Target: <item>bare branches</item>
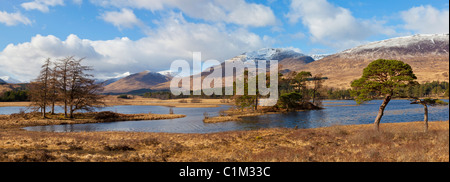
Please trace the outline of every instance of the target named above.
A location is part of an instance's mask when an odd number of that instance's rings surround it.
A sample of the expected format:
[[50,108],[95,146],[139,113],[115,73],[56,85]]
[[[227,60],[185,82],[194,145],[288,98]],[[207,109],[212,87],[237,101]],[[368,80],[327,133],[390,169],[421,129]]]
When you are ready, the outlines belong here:
[[95,84],[95,80],[91,78],[94,76],[86,72],[94,70],[90,67],[81,65],[84,58],[76,60],[73,56],[59,60],[53,64],[48,58],[46,62],[42,67],[43,68],[39,77],[31,84],[30,88],[33,104],[39,108],[40,108],[45,118],[46,108],[51,102],[52,109],[52,113],[54,113],[54,109],[55,103],[61,103],[64,109],[65,117],[68,117],[73,118],[73,113],[80,110],[91,111],[95,110],[95,108],[105,106],[101,99],[104,97],[99,94],[102,90],[102,86],[98,84]]

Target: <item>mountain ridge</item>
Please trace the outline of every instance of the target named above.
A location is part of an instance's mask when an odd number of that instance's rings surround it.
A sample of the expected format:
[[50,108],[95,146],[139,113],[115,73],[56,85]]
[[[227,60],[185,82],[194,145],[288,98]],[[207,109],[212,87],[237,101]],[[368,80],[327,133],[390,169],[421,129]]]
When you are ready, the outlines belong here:
[[123,78],[104,87],[104,93],[124,93],[136,90],[145,89],[151,89],[151,87],[155,86],[161,83],[168,82],[170,78],[159,73],[147,71],[143,71],[143,72],[132,74]]
[[449,34],[428,34],[422,35],[417,35],[400,37],[374,42],[343,51],[326,57],[310,64],[299,67],[294,71],[309,71],[315,74],[321,74],[329,78],[323,84],[329,87],[340,88],[350,88],[351,81],[358,78],[362,75],[362,70],[371,62],[378,59],[393,59],[402,61],[411,65],[415,74],[418,78],[417,82],[422,83],[428,81],[448,81],[449,69]]

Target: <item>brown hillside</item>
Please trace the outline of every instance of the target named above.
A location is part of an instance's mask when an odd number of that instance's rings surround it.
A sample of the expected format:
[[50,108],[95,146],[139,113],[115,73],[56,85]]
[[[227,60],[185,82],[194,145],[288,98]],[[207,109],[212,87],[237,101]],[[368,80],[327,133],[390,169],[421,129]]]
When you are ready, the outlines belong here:
[[152,87],[161,83],[167,82],[170,79],[162,74],[146,71],[139,73],[128,76],[108,85],[104,87],[104,93],[124,93],[135,90],[144,89],[149,89]]
[[421,83],[435,81],[449,81],[449,34],[438,34],[436,35],[420,35],[390,39],[361,46],[338,53],[306,65],[299,67],[294,71],[309,71],[316,75],[320,73],[329,78],[324,84],[329,87],[342,88],[349,88],[352,81],[360,77],[364,68],[371,62],[377,59],[391,59],[400,60],[411,65],[417,77],[417,81]]

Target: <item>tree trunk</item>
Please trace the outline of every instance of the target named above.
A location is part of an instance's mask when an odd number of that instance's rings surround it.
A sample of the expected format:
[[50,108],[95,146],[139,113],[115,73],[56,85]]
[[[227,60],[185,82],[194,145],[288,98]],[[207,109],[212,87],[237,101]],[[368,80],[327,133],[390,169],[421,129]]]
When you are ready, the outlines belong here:
[[255,97],[255,105],[254,108],[256,112],[258,108],[258,92],[257,95]]
[[53,116],[55,113],[55,102],[56,101],[52,100],[52,104],[51,113]]
[[70,107],[70,119],[73,119],[74,118],[73,115],[74,110],[72,104]]
[[315,104],[315,99],[316,91],[317,90],[313,89],[313,93],[312,104]]
[[423,104],[424,108],[424,116],[425,128],[425,132],[429,131],[428,130],[428,108],[426,104]]
[[384,100],[379,109],[378,114],[374,122],[375,128],[378,132],[379,130],[379,125],[382,117],[384,113],[384,110],[387,105],[391,99],[391,95],[386,95],[385,99]]
[[[46,106],[45,103],[42,109],[42,116],[45,120],[46,116]],[[44,102],[45,102],[45,101],[44,100]]]

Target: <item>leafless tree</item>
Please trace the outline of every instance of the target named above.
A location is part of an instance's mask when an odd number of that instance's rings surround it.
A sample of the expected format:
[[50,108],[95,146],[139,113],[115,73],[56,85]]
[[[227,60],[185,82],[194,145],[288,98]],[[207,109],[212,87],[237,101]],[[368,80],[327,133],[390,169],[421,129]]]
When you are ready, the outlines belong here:
[[46,109],[48,105],[48,103],[50,99],[49,91],[49,87],[51,72],[51,67],[50,69],[51,63],[50,58],[47,58],[45,62],[38,77],[35,81],[30,84],[31,96],[32,106],[39,108],[37,109],[41,111],[43,119],[44,118],[46,118]]
[[86,73],[93,70],[91,67],[81,65],[82,59],[75,60],[73,56],[71,57],[67,57],[58,61],[52,70],[51,66],[52,64],[49,58],[42,67],[42,70],[39,77],[35,81],[30,84],[30,93],[32,97],[33,105],[39,108],[45,117],[47,107],[51,105],[52,109],[52,113],[54,113],[55,104],[59,102],[63,104],[65,116],[66,117],[74,118],[74,112],[80,110],[91,111],[95,110],[95,108],[104,106],[102,100],[104,96],[99,95],[103,88],[101,84],[96,84],[94,79],[92,79],[93,75]]
[[67,75],[68,84],[67,87],[68,88],[66,97],[67,101],[65,102],[68,106],[70,114],[70,118],[73,118],[73,113],[78,110],[93,111],[95,108],[104,106],[102,99],[105,97],[99,94],[102,90],[103,87],[99,84],[95,84],[95,80],[91,78],[94,76],[85,72],[87,72],[94,70],[90,67],[81,65],[83,58],[78,60],[72,59],[69,65],[69,69]]

